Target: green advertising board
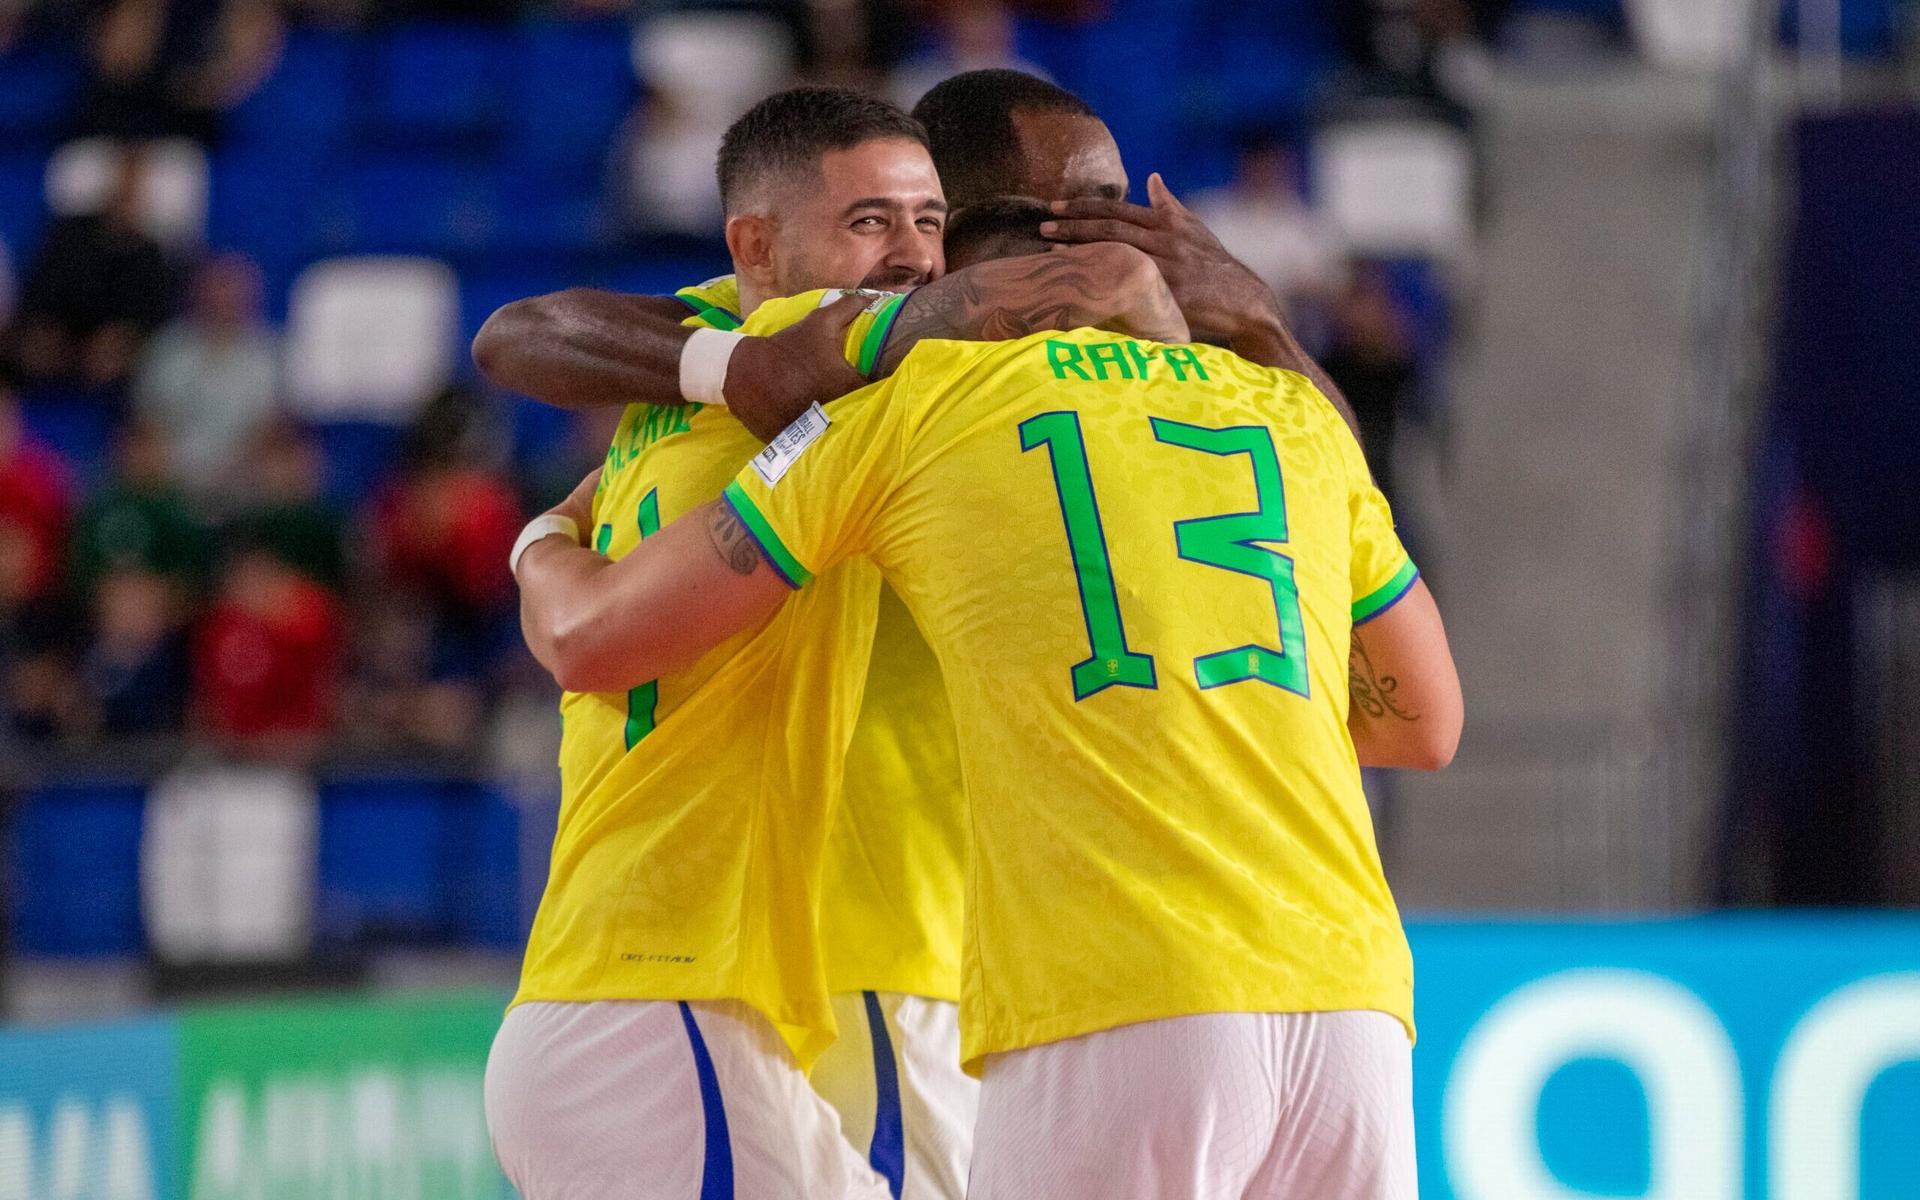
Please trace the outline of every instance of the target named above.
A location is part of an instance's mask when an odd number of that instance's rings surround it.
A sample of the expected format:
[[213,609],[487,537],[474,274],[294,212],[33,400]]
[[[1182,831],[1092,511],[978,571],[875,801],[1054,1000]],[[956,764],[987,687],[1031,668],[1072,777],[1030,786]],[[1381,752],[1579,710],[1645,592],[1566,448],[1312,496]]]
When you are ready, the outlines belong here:
[[487,1053],[503,1011],[499,997],[483,996],[364,1002],[310,1003],[210,1010],[182,1014],[179,1032],[181,1178],[183,1200],[502,1200],[512,1194],[494,1162],[484,1122],[483,1085]]

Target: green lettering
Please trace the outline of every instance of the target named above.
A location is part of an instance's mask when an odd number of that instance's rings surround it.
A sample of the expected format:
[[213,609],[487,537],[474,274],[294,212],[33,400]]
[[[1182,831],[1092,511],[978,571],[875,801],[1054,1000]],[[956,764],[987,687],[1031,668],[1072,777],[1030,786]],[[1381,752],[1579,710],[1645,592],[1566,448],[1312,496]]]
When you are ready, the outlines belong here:
[[1110,342],[1089,344],[1086,353],[1088,361],[1092,363],[1098,379],[1105,382],[1108,378],[1106,367],[1109,363],[1116,368],[1121,378],[1130,380],[1134,378],[1132,371],[1124,358],[1119,345]]
[[1091,381],[1091,377],[1081,364],[1081,353],[1079,347],[1072,343],[1049,339],[1046,343],[1047,359],[1056,379],[1066,379],[1066,372],[1070,370],[1082,381]]
[[1162,358],[1173,370],[1177,380],[1183,382],[1187,381],[1189,368],[1199,380],[1206,381],[1210,379],[1202,363],[1190,347],[1165,347]]
[[1143,350],[1137,342],[1130,340],[1125,340],[1121,344],[1133,361],[1139,379],[1144,380],[1149,379],[1149,365],[1154,355]]
[[[627,714],[624,731],[626,748],[630,750],[655,728],[658,699],[658,680],[643,683],[630,690],[627,697]],[[657,489],[652,489],[641,499],[637,513],[637,524],[641,540],[659,533],[660,524]]]

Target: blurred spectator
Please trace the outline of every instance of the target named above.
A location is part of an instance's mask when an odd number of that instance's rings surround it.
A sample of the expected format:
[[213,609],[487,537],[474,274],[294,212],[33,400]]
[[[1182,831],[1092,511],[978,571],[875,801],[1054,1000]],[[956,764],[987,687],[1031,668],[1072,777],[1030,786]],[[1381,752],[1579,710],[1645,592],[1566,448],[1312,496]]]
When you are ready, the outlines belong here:
[[405,438],[398,475],[375,494],[369,526],[383,594],[371,621],[371,639],[388,651],[370,666],[368,708],[397,722],[386,727],[418,741],[450,747],[466,744],[479,727],[498,660],[515,639],[512,580],[505,559],[523,519],[513,484],[499,467],[504,443],[485,401],[463,388],[452,388],[431,400]]
[[651,87],[616,139],[614,190],[620,195],[622,215],[629,227],[639,232],[699,235],[716,233],[723,227],[723,215],[714,182],[713,151],[725,126],[716,129],[708,115],[670,90]]
[[60,715],[63,733],[120,736],[180,733],[183,728],[188,682],[186,625],[191,606],[207,585],[211,546],[208,531],[193,514],[172,475],[165,433],[150,423],[135,421],[124,428],[116,441],[111,481],[82,511],[73,541],[71,584],[84,616],[86,641],[78,656],[78,691]]
[[191,651],[194,713],[202,730],[236,748],[298,758],[312,754],[332,728],[340,694],[344,623],[340,601],[257,543],[236,543],[223,572],[216,598],[194,634]]
[[1233,179],[1228,187],[1194,196],[1192,206],[1226,248],[1268,284],[1291,313],[1298,313],[1304,303],[1328,301],[1339,288],[1345,266],[1338,235],[1305,201],[1297,156],[1290,148],[1270,137],[1254,136],[1244,140]]
[[311,580],[338,593],[346,583],[343,518],[323,496],[324,461],[320,447],[309,432],[288,418],[269,420],[254,432],[245,449],[246,476],[237,493],[242,500],[229,525],[236,539],[257,544]]
[[210,142],[217,135],[221,114],[247,96],[266,77],[277,60],[283,36],[278,9],[270,0],[108,0],[94,12],[86,43],[89,78],[77,133],[137,139],[182,136]]
[[1511,6],[1510,0],[1332,0],[1330,7],[1344,57],[1364,94],[1413,98],[1434,102],[1456,121],[1465,122],[1491,82],[1490,56],[1486,44]]
[[263,319],[263,279],[257,266],[242,254],[222,254],[205,261],[193,280],[188,313],[159,330],[150,342],[135,382],[136,411],[171,431],[181,476],[200,494],[223,491],[233,485],[246,441],[274,409],[279,366],[277,338]]
[[84,508],[74,540],[73,581],[80,593],[89,597],[110,573],[131,571],[167,582],[182,598],[206,588],[210,571],[211,540],[207,529],[191,511],[170,467],[166,437],[155,423],[135,420],[122,429],[115,447],[113,476],[107,487]]
[[715,148],[732,121],[765,95],[788,85],[794,75],[797,43],[805,29],[808,7],[798,3],[750,3],[672,5],[650,2],[637,5],[632,52],[637,75],[646,82],[645,93],[618,136],[612,160],[612,188],[621,198],[621,211],[631,226],[640,231],[697,235],[718,233],[722,222],[713,177]]
[[173,288],[168,263],[160,245],[142,229],[140,203],[143,164],[140,149],[130,146],[119,162],[104,207],[97,213],[61,218],[49,228],[23,287],[16,337],[18,361],[30,376],[44,380],[111,386],[125,381],[145,337],[170,314]]
[[24,429],[15,395],[6,376],[0,376],[0,713],[12,733],[33,741],[55,737],[71,725],[80,697],[63,650],[71,634],[55,602],[60,561],[70,510],[68,465]]
[[71,509],[69,470],[57,453],[34,438],[25,428],[15,395],[6,379],[0,377],[0,621],[51,598],[58,579]]
[[505,558],[523,522],[513,486],[499,466],[505,444],[485,400],[457,385],[430,401],[405,437],[398,474],[373,498],[372,521],[377,563],[387,584],[396,591],[420,597],[434,609],[450,616],[492,618],[512,607],[513,589]]
[[1362,445],[1376,482],[1391,502],[1395,501],[1393,449],[1399,417],[1410,409],[1420,380],[1410,318],[1390,288],[1384,273],[1375,265],[1359,265],[1331,312],[1332,338],[1321,364],[1348,399],[1358,420]]
[[183,729],[189,677],[188,650],[181,591],[176,580],[134,566],[114,568],[97,581],[93,591],[91,635],[80,668],[84,709],[81,718],[91,732],[112,737],[179,733]]
[[979,69],[1008,68],[1049,80],[1051,76],[1042,68],[1016,55],[1014,22],[1006,6],[994,0],[971,3],[964,0],[946,0],[930,16],[935,45],[931,52],[908,59],[895,71],[887,92],[900,107],[909,109],[936,84],[956,74]]

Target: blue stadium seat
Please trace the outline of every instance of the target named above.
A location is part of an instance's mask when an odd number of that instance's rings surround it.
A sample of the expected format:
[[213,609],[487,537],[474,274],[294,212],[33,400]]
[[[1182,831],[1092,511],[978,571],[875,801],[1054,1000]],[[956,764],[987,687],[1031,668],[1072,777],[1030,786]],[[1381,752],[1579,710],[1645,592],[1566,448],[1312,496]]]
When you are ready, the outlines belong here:
[[284,156],[325,157],[346,137],[358,48],[355,40],[340,34],[300,29],[289,36],[280,63],[266,81],[228,116],[226,132],[231,144],[247,148],[269,148]]
[[428,778],[398,777],[328,783],[322,787],[315,917],[316,939],[326,946],[366,941],[416,943],[443,941],[457,930],[458,836],[465,806],[457,803],[474,786]]
[[27,795],[17,821],[6,879],[11,889],[14,917],[13,946],[21,954],[66,957],[129,956],[139,954],[145,942],[140,910],[139,846],[144,810],[145,789],[137,784],[77,782],[44,785]]
[[505,254],[525,254],[586,256],[611,248],[617,241],[615,227],[597,179],[573,184],[559,183],[559,177],[512,169],[511,164],[504,164],[497,178],[500,211],[511,216],[496,226],[486,248]]
[[657,251],[636,254],[595,275],[594,285],[636,294],[670,295],[680,288],[729,272],[731,268],[724,245],[716,244],[711,253],[668,253]]
[[44,181],[47,155],[29,150],[24,152],[5,149],[0,151],[0,238],[7,246],[16,272],[24,272],[48,218],[44,197]]
[[367,73],[363,132],[376,138],[428,144],[475,141],[498,132],[519,102],[518,42],[511,33],[486,27],[461,24],[422,23],[393,30],[374,42]]
[[424,253],[443,256],[488,247],[500,223],[495,177],[482,166],[462,158],[431,155],[421,152],[382,152],[365,156],[343,173],[344,225],[327,236],[329,252]]
[[30,143],[50,145],[65,132],[72,117],[83,74],[77,56],[67,49],[42,43],[24,42],[0,53],[0,144],[16,147]]
[[314,427],[326,464],[326,494],[329,500],[349,511],[363,502],[394,464],[402,432],[390,425],[367,422],[329,422]]
[[[1844,53],[1853,57],[1882,58],[1891,56],[1898,47],[1902,24],[1901,4],[1894,0],[1840,0],[1841,44]],[[1789,45],[1798,46],[1803,33],[1800,27],[1801,5],[1784,1],[1781,10],[1781,34]]]
[[111,402],[106,396],[83,390],[57,391],[38,385],[22,397],[21,411],[24,423],[29,431],[60,453],[73,468],[78,485],[91,486],[105,479],[111,434]]
[[318,252],[328,214],[328,192],[321,185],[328,176],[329,157],[293,147],[243,146],[223,150],[212,160],[209,190],[208,245],[224,249],[242,249],[259,261],[276,284],[275,300],[284,303],[284,290],[294,268]]
[[453,917],[463,942],[494,949],[517,949],[522,946],[533,914],[523,911],[520,865],[521,825],[519,804],[495,787],[483,785],[472,790],[460,815],[455,831]]
[[624,21],[537,24],[525,32],[526,45],[519,61],[523,79],[519,101],[512,109],[505,165],[560,187],[598,186],[614,136],[633,104],[637,89],[630,53],[631,29]]

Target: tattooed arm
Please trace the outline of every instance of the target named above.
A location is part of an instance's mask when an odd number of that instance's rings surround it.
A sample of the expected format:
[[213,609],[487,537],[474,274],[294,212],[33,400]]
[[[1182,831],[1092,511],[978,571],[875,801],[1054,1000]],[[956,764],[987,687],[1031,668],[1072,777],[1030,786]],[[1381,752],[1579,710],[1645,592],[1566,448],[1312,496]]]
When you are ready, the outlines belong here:
[[[767,564],[730,506],[720,499],[668,525],[616,562],[560,537],[547,537],[528,548],[518,566],[522,628],[534,656],[566,691],[615,693],[689,665],[718,643],[767,619],[792,591]],[[574,515],[574,496],[553,511]],[[581,486],[590,500],[594,476]]]
[[1384,613],[1353,630],[1350,660],[1350,704],[1348,724],[1362,766],[1438,769],[1449,764],[1458,745],[1464,717],[1460,685],[1438,609],[1423,580],[1416,582],[1412,590]]
[[[557,407],[575,410],[640,402],[670,406],[684,405],[679,376],[681,352],[694,329],[681,325],[690,310],[676,299],[575,288],[515,301],[496,310],[483,325],[470,348],[475,364],[492,383]],[[837,397],[865,382],[845,362],[827,318],[812,318],[791,330],[740,344],[729,361],[723,388],[733,414],[755,435],[769,440],[812,403]],[[858,312],[858,306],[846,310],[840,329]]]
[[876,377],[891,373],[914,345],[924,339],[1005,340],[1040,331],[1098,327],[1157,341],[1188,342],[1188,326],[1158,268],[1146,254],[1129,246],[1109,242],[1057,247],[1053,251],[978,263],[914,291],[903,305],[876,368]]

